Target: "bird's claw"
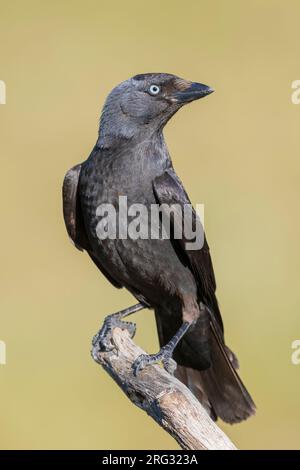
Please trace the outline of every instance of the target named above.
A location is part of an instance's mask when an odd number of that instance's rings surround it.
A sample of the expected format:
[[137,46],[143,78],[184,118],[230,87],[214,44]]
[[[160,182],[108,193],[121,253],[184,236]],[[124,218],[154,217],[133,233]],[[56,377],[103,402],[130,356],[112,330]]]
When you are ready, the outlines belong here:
[[132,366],[134,376],[137,376],[138,373],[146,367],[150,365],[155,364],[161,361],[164,368],[167,372],[173,375],[177,367],[176,361],[172,358],[172,351],[166,348],[162,348],[157,354],[149,355],[143,354],[137,357]]
[[136,325],[131,322],[123,322],[120,318],[113,315],[110,315],[105,318],[104,323],[102,327],[99,331],[94,337],[92,341],[93,347],[98,349],[98,351],[109,351],[115,348],[112,342],[112,333],[113,329],[117,327],[123,330],[127,329],[129,333],[131,338],[133,338],[135,334],[136,330]]
[[143,355],[138,356],[136,360],[134,362],[132,366],[134,376],[136,377],[138,373],[146,367],[146,365],[149,365],[148,359],[151,357],[145,354],[141,354]]
[[171,357],[170,357],[166,360],[162,360],[162,363],[164,368],[170,375],[174,375],[175,372],[177,368],[177,364],[175,360]]

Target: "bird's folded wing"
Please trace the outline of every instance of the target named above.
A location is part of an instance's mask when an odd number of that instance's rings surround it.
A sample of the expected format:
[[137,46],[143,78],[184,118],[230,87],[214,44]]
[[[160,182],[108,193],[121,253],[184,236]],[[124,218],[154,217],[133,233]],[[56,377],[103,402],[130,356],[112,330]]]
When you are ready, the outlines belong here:
[[79,183],[80,173],[82,168],[82,164],[78,164],[70,169],[66,174],[63,183],[63,212],[66,228],[70,238],[78,249],[82,251],[86,250],[89,255],[98,268],[102,273],[115,287],[120,288],[123,286],[113,278],[110,274],[103,266],[93,251],[87,236],[81,209],[78,187]]
[[66,174],[63,183],[63,212],[66,228],[70,238],[78,249],[82,251],[84,247],[80,241],[82,230],[82,221],[80,216],[79,218],[78,195],[77,197],[79,179],[81,168],[81,164],[78,164],[70,169]]
[[[188,250],[185,243],[189,241],[185,236],[186,230],[182,229],[182,238],[174,241],[181,252],[181,256],[185,256],[197,281],[200,297],[208,309],[210,316],[210,320],[212,365],[209,369],[201,371],[181,368],[178,378],[188,385],[193,392],[203,404],[214,419],[219,416],[226,422],[232,423],[240,421],[255,413],[255,405],[237,373],[238,361],[234,354],[224,343],[223,328],[221,316],[215,294],[216,286],[212,263],[207,242],[205,238],[202,248],[195,250]],[[179,204],[183,206],[191,203],[180,181],[173,170],[168,170],[161,176],[155,179],[153,184],[155,193],[159,203],[170,205]],[[192,213],[193,225],[197,226],[195,222],[197,215],[194,209],[190,205]],[[172,218],[173,225],[180,223],[180,218],[176,219]],[[159,339],[163,344],[163,338]]]
[[154,192],[158,200],[159,204],[174,205],[180,205],[182,209],[182,214],[185,210],[191,214],[187,219],[192,226],[192,230],[196,232],[196,237],[203,241],[198,249],[190,249],[188,244],[194,241],[187,238],[187,233],[191,233],[190,228],[184,227],[185,217],[172,217],[173,226],[181,223],[183,227],[177,227],[182,235],[180,239],[174,240],[182,255],[187,259],[196,280],[200,292],[204,302],[213,309],[219,327],[223,332],[223,326],[221,316],[219,311],[215,294],[216,284],[214,272],[208,244],[203,229],[200,219],[190,202],[189,198],[180,180],[173,170],[169,169],[153,181]]

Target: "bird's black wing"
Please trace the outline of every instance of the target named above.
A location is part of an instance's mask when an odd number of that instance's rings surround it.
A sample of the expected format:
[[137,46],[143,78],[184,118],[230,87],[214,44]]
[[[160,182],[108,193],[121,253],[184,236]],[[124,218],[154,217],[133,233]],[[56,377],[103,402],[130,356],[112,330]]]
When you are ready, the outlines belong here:
[[76,247],[81,251],[86,250],[87,252],[98,268],[115,287],[120,288],[122,287],[104,268],[94,254],[90,245],[85,229],[78,192],[78,186],[82,164],[78,164],[70,169],[66,174],[63,183],[62,195],[63,197],[63,211],[64,219],[67,231],[70,238]]
[[69,237],[76,247],[81,251],[87,247],[87,241],[80,210],[80,205],[78,199],[78,183],[82,165],[78,164],[70,169],[66,174],[63,183],[62,196],[63,194],[63,214],[66,227]]
[[[216,284],[214,272],[208,244],[205,236],[201,222],[196,212],[191,205],[189,198],[181,182],[178,177],[172,169],[165,171],[165,172],[154,180],[153,185],[155,194],[159,203],[170,206],[175,204],[180,206],[183,214],[184,205],[187,214],[189,210],[193,231],[198,227],[201,232],[196,234],[197,238],[202,241],[199,249],[192,249],[187,248],[187,243],[193,242],[186,237],[186,231],[183,225],[184,219],[182,217],[182,225],[181,229],[182,237],[173,241],[180,250],[183,255],[187,258],[197,283],[201,301],[207,305],[213,312],[222,334],[223,332],[223,324],[215,293],[216,289]],[[176,218],[172,217],[173,224],[180,223],[180,218]]]
[[[186,362],[183,367],[178,367],[177,377],[188,386],[205,407],[215,420],[218,415],[226,422],[232,423],[240,421],[255,413],[255,404],[237,373],[238,363],[237,359],[233,352],[224,344],[223,325],[215,293],[216,285],[212,263],[207,242],[203,233],[198,234],[199,237],[203,236],[203,247],[196,250],[187,249],[186,243],[189,241],[185,235],[185,229],[181,226],[182,238],[177,240],[173,238],[174,249],[178,252],[179,246],[179,254],[187,260],[197,282],[199,294],[199,298],[208,308],[210,316],[211,348],[211,367],[206,370],[191,370],[191,365]],[[159,203],[169,206],[176,204],[183,209],[185,204],[191,211],[193,230],[197,227],[196,220],[197,216],[181,183],[174,171],[170,169],[154,180],[153,184],[155,193]],[[160,317],[156,315],[161,346],[165,344],[164,326]],[[173,229],[176,223],[182,224],[181,218],[172,217]],[[197,348],[192,352],[197,355]]]

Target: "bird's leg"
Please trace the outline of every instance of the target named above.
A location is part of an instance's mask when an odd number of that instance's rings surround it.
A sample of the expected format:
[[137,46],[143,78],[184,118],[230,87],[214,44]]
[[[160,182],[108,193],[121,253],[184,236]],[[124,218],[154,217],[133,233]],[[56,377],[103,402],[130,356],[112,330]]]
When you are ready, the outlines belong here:
[[135,361],[132,367],[134,375],[137,376],[138,373],[147,366],[161,361],[164,367],[169,373],[173,375],[176,369],[177,365],[172,357],[174,349],[193,323],[191,322],[185,321],[177,332],[169,342],[164,346],[160,350],[157,354],[150,355],[144,354],[139,356]]
[[112,330],[117,327],[128,330],[130,334],[131,338],[133,338],[136,330],[136,326],[134,323],[121,321],[122,319],[146,307],[144,304],[138,303],[128,308],[115,313],[109,315],[105,318],[104,323],[102,327],[99,331],[94,337],[92,343],[93,347],[101,351],[113,349],[111,341],[112,334]]

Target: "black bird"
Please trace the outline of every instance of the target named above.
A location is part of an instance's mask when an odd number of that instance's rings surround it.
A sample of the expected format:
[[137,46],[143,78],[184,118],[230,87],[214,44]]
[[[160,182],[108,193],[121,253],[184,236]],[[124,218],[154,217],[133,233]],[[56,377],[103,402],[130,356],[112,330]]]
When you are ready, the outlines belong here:
[[[163,128],[169,120],[183,105],[210,94],[213,90],[205,85],[184,80],[174,75],[162,73],[148,73],[135,76],[118,85],[108,96],[102,112],[98,139],[88,159],[70,170],[65,177],[63,187],[63,200],[64,216],[67,230],[76,247],[87,252],[99,269],[115,287],[128,289],[140,303],[107,317],[103,327],[95,339],[101,349],[109,347],[111,330],[116,325],[128,329],[133,337],[136,326],[120,319],[143,308],[154,308],[161,350],[156,354],[139,356],[133,367],[135,375],[149,364],[161,361],[166,369],[173,373],[175,367],[174,358],[178,365],[175,375],[187,385],[204,405],[214,420],[218,417],[229,423],[236,423],[255,413],[255,405],[237,373],[238,363],[236,356],[225,344],[223,325],[216,297],[216,283],[208,245],[205,236],[202,246],[196,250],[187,249],[186,240],[174,238],[174,231],[179,221],[172,218],[172,235],[169,239],[137,238],[116,236],[103,239],[98,234],[99,223],[103,218],[97,210],[103,204],[112,204],[119,215],[120,209],[120,196],[126,196],[128,206],[137,203],[142,204],[149,209],[152,204],[178,204],[182,207],[190,202],[187,194],[173,167],[163,135]],[[192,209],[192,219],[194,226],[197,219],[196,213]]]

